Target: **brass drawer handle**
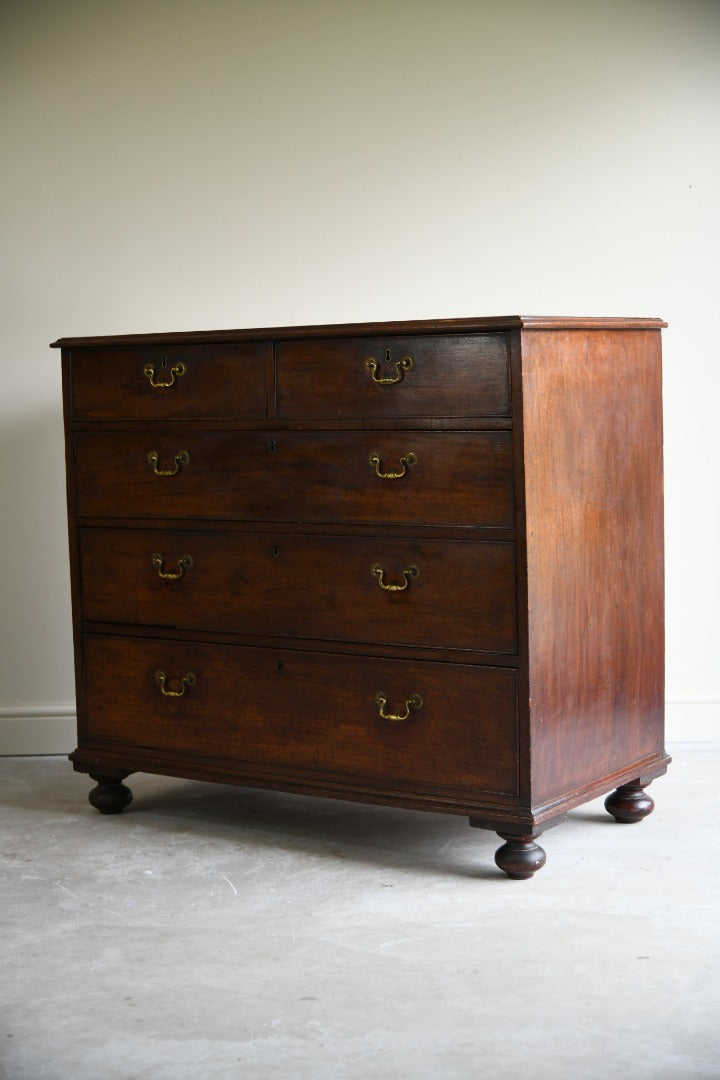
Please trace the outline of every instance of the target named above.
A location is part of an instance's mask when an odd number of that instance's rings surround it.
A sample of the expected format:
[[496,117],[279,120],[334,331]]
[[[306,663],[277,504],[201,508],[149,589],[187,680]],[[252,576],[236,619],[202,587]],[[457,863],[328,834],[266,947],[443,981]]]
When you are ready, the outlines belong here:
[[167,677],[165,672],[159,670],[155,674],[155,681],[159,686],[163,696],[175,698],[183,697],[188,689],[196,684],[196,676],[191,672],[182,677],[180,681],[181,686],[181,690],[172,690],[167,688]]
[[381,465],[381,460],[378,454],[373,452],[368,459],[370,465],[374,467],[376,475],[382,479],[394,480],[399,479],[405,476],[408,468],[416,464],[417,460],[416,456],[412,451],[400,457],[401,471],[392,471],[382,472],[380,467]]
[[159,553],[154,553],[151,558],[151,564],[157,570],[159,578],[166,580],[176,580],[181,579],[184,575],[185,571],[190,569],[193,564],[193,558],[188,554],[182,555],[177,561],[178,571],[165,571],[163,556]]
[[404,591],[408,588],[411,578],[417,578],[419,574],[418,569],[414,564],[402,571],[403,584],[386,584],[384,580],[384,569],[377,563],[371,567],[371,572],[378,580],[379,587],[384,591],[393,592],[399,592]]
[[385,713],[384,709],[388,700],[386,694],[382,691],[378,691],[375,697],[375,702],[379,709],[379,715],[381,719],[394,722],[404,721],[408,719],[413,709],[418,710],[423,706],[423,698],[418,694],[414,695],[405,701],[405,712],[402,714],[397,714]]
[[[175,385],[176,379],[182,377],[186,372],[186,365],[182,362],[178,362],[169,369],[170,378],[167,380],[158,380],[156,370],[152,364],[146,364],[143,371],[144,376],[149,380],[151,386],[155,389],[166,389]],[[167,370],[167,359],[163,358],[161,365],[161,371]]]
[[180,451],[173,457],[174,467],[168,469],[158,468],[159,460],[159,456],[156,451],[152,450],[147,454],[147,461],[152,467],[153,472],[156,476],[165,477],[176,476],[181,470],[185,466],[189,463],[190,457],[187,451]]
[[[378,362],[372,357],[368,358],[365,362],[365,367],[371,374],[373,382],[379,385],[384,386],[395,385],[403,381],[405,371],[410,371],[413,367],[413,358],[407,355],[395,362],[395,368],[397,373],[395,377],[378,377],[377,373],[379,368]],[[390,349],[385,349],[385,362],[390,363]]]

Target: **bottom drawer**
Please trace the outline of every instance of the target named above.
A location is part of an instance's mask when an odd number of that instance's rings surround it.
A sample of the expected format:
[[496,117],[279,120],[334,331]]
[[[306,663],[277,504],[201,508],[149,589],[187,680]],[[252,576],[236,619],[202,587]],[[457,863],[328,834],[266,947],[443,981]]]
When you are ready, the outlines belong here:
[[85,640],[85,735],[88,740],[211,758],[515,795],[518,789],[517,676],[513,669],[150,639],[89,635]]

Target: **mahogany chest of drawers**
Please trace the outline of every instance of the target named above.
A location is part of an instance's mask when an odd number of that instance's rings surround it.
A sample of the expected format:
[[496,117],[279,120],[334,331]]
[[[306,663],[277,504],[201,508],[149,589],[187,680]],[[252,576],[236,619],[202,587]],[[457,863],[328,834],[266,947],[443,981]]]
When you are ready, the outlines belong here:
[[117,813],[132,799],[123,779],[136,770],[465,815],[504,838],[495,861],[510,877],[530,877],[546,860],[536,838],[580,803],[614,790],[605,803],[619,821],[638,821],[653,808],[644,788],[668,766],[663,744],[663,599],[660,320],[507,318],[61,339],[63,369],[79,741],[71,761],[96,781],[89,800],[102,813]]

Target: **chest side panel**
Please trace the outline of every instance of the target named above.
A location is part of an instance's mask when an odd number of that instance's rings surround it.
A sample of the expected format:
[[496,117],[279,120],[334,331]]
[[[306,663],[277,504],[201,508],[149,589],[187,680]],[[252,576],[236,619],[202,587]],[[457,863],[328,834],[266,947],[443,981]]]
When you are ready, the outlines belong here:
[[577,789],[637,761],[663,754],[663,496],[660,332],[656,331],[554,331],[524,333],[522,378],[527,555],[529,686],[534,804],[538,804]]

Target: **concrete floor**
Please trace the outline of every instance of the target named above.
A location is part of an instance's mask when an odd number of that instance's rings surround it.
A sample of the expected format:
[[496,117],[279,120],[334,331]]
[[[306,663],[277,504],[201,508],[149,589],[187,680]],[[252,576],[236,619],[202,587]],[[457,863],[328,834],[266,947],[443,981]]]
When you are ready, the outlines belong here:
[[617,826],[594,801],[544,836],[548,865],[530,882],[512,882],[494,868],[495,835],[468,828],[466,820],[138,775],[130,779],[136,800],[121,817],[102,817],[85,802],[90,783],[61,758],[0,758],[0,852],[4,869],[0,962],[0,1076],[9,1080],[162,1080],[471,1078],[539,1080],[720,1078],[720,902],[717,830],[720,746],[670,746],[675,760],[668,775],[652,785],[657,811],[639,826]]

